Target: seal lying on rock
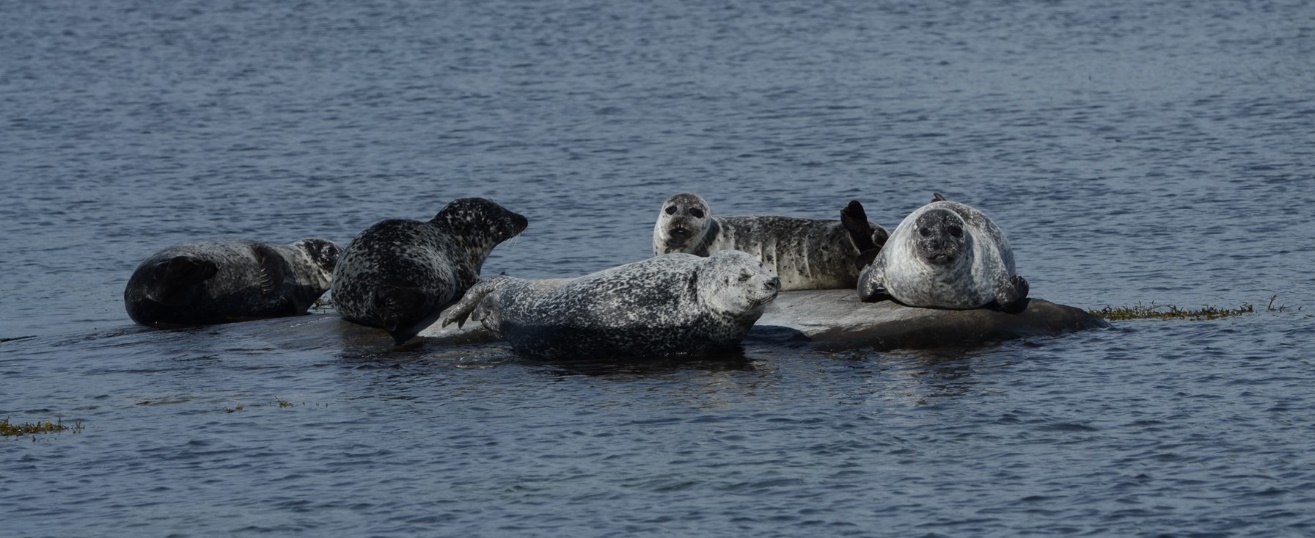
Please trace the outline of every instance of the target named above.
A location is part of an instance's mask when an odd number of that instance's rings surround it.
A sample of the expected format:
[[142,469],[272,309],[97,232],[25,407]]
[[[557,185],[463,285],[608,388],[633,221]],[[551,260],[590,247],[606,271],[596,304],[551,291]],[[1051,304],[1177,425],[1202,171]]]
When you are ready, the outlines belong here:
[[706,258],[682,253],[656,257],[571,279],[529,280],[501,276],[479,282],[444,316],[443,325],[476,319],[508,341],[517,354],[532,358],[558,360],[707,354],[734,351],[780,288],[780,281],[753,256],[739,251],[720,251]]
[[334,268],[342,249],[326,239],[306,239],[289,245],[275,245],[249,240],[216,240],[185,243],[161,250],[140,264],[130,278],[124,293],[125,307],[130,317],[139,324],[151,326],[198,325],[302,314],[329,288]]
[[1019,312],[1025,308],[1029,285],[1026,279],[1016,275],[1013,254],[1002,231],[983,213],[965,204],[948,201],[938,193],[932,202],[916,210],[902,221],[872,262],[861,272],[857,288],[860,299],[867,303],[890,298],[909,306],[963,309],[993,306],[1007,312]]
[[855,200],[842,213],[842,219],[857,218],[868,232],[854,232],[855,226],[848,226],[840,221],[774,216],[741,216],[713,217],[706,201],[696,194],[682,193],[670,197],[663,205],[654,228],[653,237],[654,255],[680,252],[703,256],[719,251],[740,250],[756,256],[781,279],[782,290],[853,288],[857,282],[858,271],[855,261],[861,252],[880,247],[889,235],[885,229],[867,221],[861,205]]
[[333,303],[345,320],[369,326],[384,328],[400,345],[434,322],[444,308],[462,297],[463,293],[477,281],[482,266],[494,247],[522,232],[528,225],[527,219],[491,201],[480,198],[463,198],[452,201],[429,222],[401,219],[390,219],[376,223],[359,234],[348,246],[337,265],[333,279]]

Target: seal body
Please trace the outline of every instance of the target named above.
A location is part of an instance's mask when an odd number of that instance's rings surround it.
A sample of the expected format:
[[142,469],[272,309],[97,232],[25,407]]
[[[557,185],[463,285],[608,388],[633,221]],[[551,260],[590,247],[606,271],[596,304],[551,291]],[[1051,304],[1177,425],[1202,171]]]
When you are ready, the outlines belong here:
[[250,240],[215,240],[184,243],[161,250],[140,264],[130,278],[124,293],[125,307],[130,317],[139,324],[159,327],[199,325],[293,315],[305,313],[330,286],[334,268],[342,249],[326,239],[306,239],[289,245],[276,245]]
[[1016,275],[1013,254],[1003,232],[982,212],[965,204],[949,201],[937,194],[935,201],[916,210],[902,221],[870,265],[861,272],[857,289],[861,300],[873,302],[889,298],[909,306],[961,309],[995,306],[1007,312],[1017,312],[1025,308],[1029,285],[1023,277]]
[[858,272],[855,261],[863,250],[883,244],[889,234],[879,226],[862,219],[871,233],[868,237],[855,236],[840,220],[824,220],[777,216],[713,216],[706,201],[696,194],[682,193],[670,197],[660,210],[653,234],[654,255],[682,253],[706,256],[719,251],[738,250],[755,256],[780,278],[783,290],[852,288],[856,285]]
[[400,345],[434,322],[444,308],[462,297],[463,293],[477,281],[483,264],[495,246],[523,231],[528,225],[527,219],[491,201],[480,198],[462,198],[451,202],[429,221],[391,219],[378,222],[360,233],[346,248],[334,272],[332,297],[335,307],[346,320],[373,327],[384,328]]
[[776,298],[781,282],[754,257],[740,251],[720,251],[706,258],[682,253],[660,256],[571,279],[528,280],[502,276],[479,282],[446,316],[442,324],[463,323],[468,317],[478,320],[510,343],[516,353],[530,358],[556,360],[695,355],[735,351],[768,303]]

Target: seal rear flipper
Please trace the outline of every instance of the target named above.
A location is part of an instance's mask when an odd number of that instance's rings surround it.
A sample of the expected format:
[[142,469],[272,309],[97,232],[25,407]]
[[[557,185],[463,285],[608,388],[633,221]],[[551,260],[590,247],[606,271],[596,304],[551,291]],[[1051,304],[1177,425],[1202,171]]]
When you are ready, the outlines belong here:
[[938,193],[934,193],[933,199],[932,202],[947,201],[948,201],[942,194],[937,192]]
[[1027,296],[1030,289],[1030,285],[1024,277],[1016,275],[1009,278],[998,287],[996,302],[1000,310],[1007,313],[1019,313],[1026,309],[1028,301]]
[[858,200],[852,200],[845,208],[840,211],[842,225],[849,233],[852,242],[859,252],[864,253],[868,251],[877,249],[881,246],[875,243],[876,232],[867,217],[864,208]]
[[179,256],[160,262],[154,266],[154,285],[147,298],[162,304],[174,306],[188,304],[193,287],[214,277],[218,271],[218,267],[214,262],[189,256]]

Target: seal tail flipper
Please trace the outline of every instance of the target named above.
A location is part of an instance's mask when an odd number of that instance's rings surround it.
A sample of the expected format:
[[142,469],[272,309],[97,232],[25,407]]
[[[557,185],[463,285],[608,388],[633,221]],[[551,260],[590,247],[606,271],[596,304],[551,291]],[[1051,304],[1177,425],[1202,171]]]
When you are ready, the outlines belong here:
[[1027,297],[1030,290],[1030,285],[1024,277],[1016,275],[1009,278],[998,288],[996,300],[1001,310],[1007,313],[1019,313],[1025,310],[1028,304]]
[[149,299],[162,304],[174,306],[188,304],[192,287],[214,277],[218,271],[218,267],[214,262],[189,256],[178,256],[156,264],[154,271],[154,287],[148,295]]
[[940,193],[938,192],[934,193],[934,194],[932,202],[947,201],[947,199]]
[[868,220],[865,210],[859,201],[853,199],[845,208],[840,211],[842,225],[849,233],[851,240],[860,253],[876,249],[880,247],[873,240],[875,230]]

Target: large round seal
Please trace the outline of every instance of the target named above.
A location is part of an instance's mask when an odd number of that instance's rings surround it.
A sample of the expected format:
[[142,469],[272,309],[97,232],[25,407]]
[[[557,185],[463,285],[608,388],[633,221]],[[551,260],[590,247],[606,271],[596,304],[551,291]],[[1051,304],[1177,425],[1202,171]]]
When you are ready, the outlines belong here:
[[384,328],[400,345],[434,322],[444,308],[461,297],[464,292],[477,281],[483,263],[498,244],[517,235],[527,227],[527,219],[491,201],[480,198],[463,198],[452,201],[428,222],[403,219],[391,219],[378,222],[360,233],[346,248],[334,272],[332,297],[334,305],[344,319],[368,326]]
[[130,317],[139,324],[159,327],[208,324],[302,314],[329,288],[334,268],[342,249],[332,242],[324,239],[307,239],[288,245],[276,245],[250,240],[215,240],[184,243],[161,250],[140,264],[130,278],[124,293],[125,307]]
[[854,288],[858,274],[856,260],[863,251],[880,248],[888,235],[885,229],[867,220],[860,204],[854,200],[842,213],[842,220],[848,219],[847,213],[856,213],[856,221],[867,232],[856,232],[840,220],[824,220],[777,216],[738,216],[714,217],[706,201],[695,193],[681,193],[671,197],[663,204],[653,231],[653,249],[655,256],[679,252],[703,256],[719,251],[740,250],[756,256],[781,279],[783,290]]
[[517,353],[530,358],[560,360],[709,354],[734,351],[778,291],[781,283],[754,256],[738,251],[720,251],[706,258],[681,253],[656,257],[571,279],[529,280],[501,276],[479,282],[446,315],[442,324],[459,323],[471,316],[508,341]]
[[909,306],[965,309],[993,306],[1008,312],[1019,312],[1025,308],[1029,284],[1023,277],[1016,275],[1013,254],[1003,232],[983,212],[964,204],[946,200],[937,193],[933,202],[916,210],[901,222],[872,263],[861,272],[857,290],[862,301],[873,302],[889,298]]

